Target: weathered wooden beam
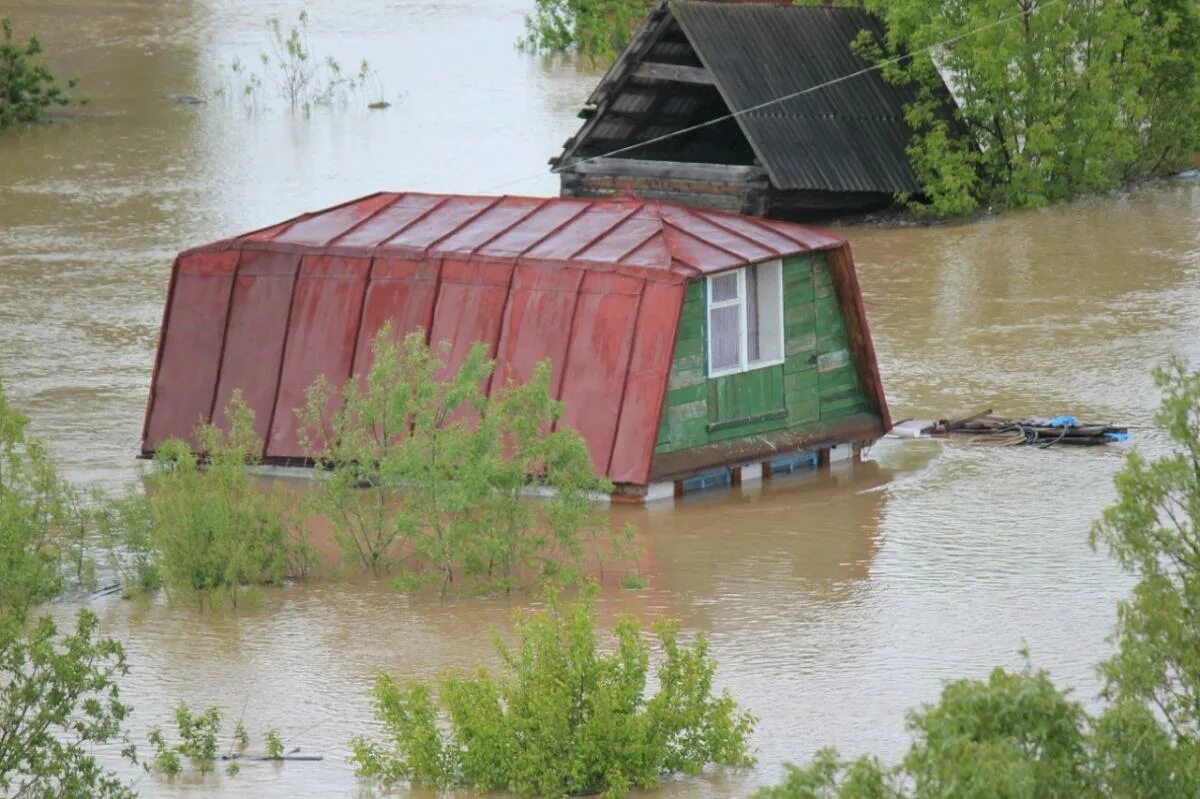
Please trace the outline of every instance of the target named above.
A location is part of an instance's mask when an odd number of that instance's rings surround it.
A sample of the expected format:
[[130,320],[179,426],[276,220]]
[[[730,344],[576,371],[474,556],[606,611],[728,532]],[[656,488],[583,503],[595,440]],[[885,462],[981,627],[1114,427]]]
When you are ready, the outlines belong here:
[[702,67],[696,67],[650,62],[641,62],[633,71],[632,76],[637,78],[663,80],[693,84],[712,85],[714,81],[708,70]]
[[568,165],[564,169],[583,175],[620,177],[624,176],[669,179],[732,182],[747,182],[761,178],[766,174],[761,167],[752,165],[735,165],[611,158],[599,159]]

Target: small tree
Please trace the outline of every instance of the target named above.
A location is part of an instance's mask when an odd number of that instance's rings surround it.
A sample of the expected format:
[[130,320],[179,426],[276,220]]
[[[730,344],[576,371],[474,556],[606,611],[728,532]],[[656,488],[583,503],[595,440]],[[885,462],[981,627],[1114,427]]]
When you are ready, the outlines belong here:
[[[359,776],[389,785],[406,780],[418,785],[512,791],[523,796],[557,796],[601,793],[609,797],[623,797],[631,788],[654,788],[664,773],[695,773],[708,764],[752,765],[748,744],[755,717],[738,709],[729,694],[714,695],[712,682],[716,666],[701,636],[688,648],[677,642],[677,623],[660,623],[656,633],[665,658],[658,669],[659,691],[651,698],[645,696],[650,650],[635,621],[623,619],[615,629],[616,651],[597,653],[591,596],[564,609],[550,593],[546,611],[517,617],[518,646],[511,651],[497,639],[504,674],[495,677],[485,671],[444,677],[437,689],[417,681],[403,688],[388,674],[380,674],[373,692],[376,714],[390,736],[386,745],[359,738],[352,743]],[[439,723],[441,711],[445,713],[448,732]]]
[[[1163,787],[1188,796],[1200,795],[1200,372],[1189,372],[1178,359],[1154,375],[1164,398],[1155,420],[1173,446],[1173,452],[1151,462],[1135,450],[1116,479],[1117,499],[1093,530],[1093,544],[1104,543],[1120,565],[1139,578],[1131,597],[1118,604],[1115,654],[1101,665],[1106,697],[1115,703],[1101,722],[1110,744],[1125,739],[1143,744],[1139,749],[1115,753],[1112,777],[1117,783],[1137,783],[1137,773],[1162,773]],[[1144,746],[1155,740],[1167,744],[1166,748]],[[1130,739],[1132,729],[1142,734]]]
[[[887,80],[913,87],[917,99],[906,108],[906,120],[916,134],[908,152],[928,204],[916,206],[939,215],[968,213],[982,206],[1037,206],[1087,192],[1110,189],[1126,181],[1160,173],[1183,164],[1200,145],[1200,10],[1192,0],[1129,0],[1125,2],[998,0],[945,4],[914,0],[871,0],[865,4],[885,21],[887,33],[881,48],[866,45],[863,54],[883,63]],[[958,99],[954,111],[947,112],[943,77]]]
[[[488,397],[482,391],[493,369],[482,344],[473,346],[455,373],[442,377],[446,367],[418,330],[397,342],[386,325],[373,340],[373,367],[362,381],[352,378],[337,397],[322,378],[309,390],[305,407],[299,410],[302,444],[309,457],[329,470],[311,499],[313,511],[329,520],[346,555],[377,574],[394,573],[402,584],[439,583],[444,593],[457,578],[468,578],[489,587],[509,590],[550,571],[577,578],[589,550],[601,555],[606,545],[607,520],[595,516],[592,493],[609,490],[608,482],[595,478],[585,442],[570,429],[551,430],[563,407],[549,395],[550,363],[539,364],[527,384],[509,384]],[[553,497],[543,502],[528,501],[529,487],[548,487]]]
[[[31,37],[25,45],[14,40],[13,27],[10,19],[0,19],[0,31],[4,35],[0,42],[0,130],[18,122],[34,122],[40,119],[46,109],[52,106],[69,106],[72,102],[57,79],[46,66],[34,62],[42,52],[42,47],[37,37]],[[73,88],[78,80],[68,80],[67,88]]]
[[166,591],[194,599],[201,607],[227,600],[236,606],[244,587],[280,583],[295,569],[296,544],[291,535],[292,521],[285,502],[277,493],[260,490],[253,482],[247,467],[258,462],[261,445],[254,432],[253,413],[236,391],[225,413],[229,428],[227,434],[211,424],[198,427],[195,436],[206,457],[197,457],[189,443],[175,438],[166,442],[156,451],[152,473],[147,477],[146,514],[139,516],[135,511],[125,510],[125,518],[135,523],[140,519],[149,525],[148,532],[131,527],[131,541],[147,543]]
[[116,679],[127,671],[120,643],[100,636],[97,616],[83,610],[77,615],[74,631],[61,635],[50,617],[34,618],[35,606],[56,596],[64,586],[64,572],[60,564],[64,538],[73,538],[77,523],[75,495],[59,475],[40,441],[25,434],[28,418],[11,406],[0,382],[0,794],[7,796],[75,796],[124,797],[132,794],[115,776],[95,762],[95,747],[120,740],[128,708],[121,702]]
[[757,799],[938,799],[945,796],[966,799],[1083,799],[1097,795],[1088,734],[1088,719],[1081,706],[1053,685],[1045,672],[1009,672],[996,668],[986,681],[960,680],[945,685],[939,701],[909,715],[908,725],[915,738],[901,765],[888,771],[872,757],[843,762],[832,749],[821,750],[806,768],[791,766],[782,784],[758,792]]

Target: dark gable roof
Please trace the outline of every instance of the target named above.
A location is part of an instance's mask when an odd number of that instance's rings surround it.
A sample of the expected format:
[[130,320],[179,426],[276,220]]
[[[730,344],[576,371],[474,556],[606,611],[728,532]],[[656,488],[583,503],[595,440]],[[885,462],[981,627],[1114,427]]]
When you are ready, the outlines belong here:
[[[914,98],[909,90],[888,84],[876,69],[802,95],[738,116],[739,124],[777,189],[884,192],[917,192],[920,187],[904,152],[911,134],[903,119],[903,106]],[[674,1],[668,7],[711,74],[731,111],[739,111],[836,79],[845,78],[870,66],[852,52],[852,43],[862,29],[883,36],[882,24],[876,17],[859,8]]]

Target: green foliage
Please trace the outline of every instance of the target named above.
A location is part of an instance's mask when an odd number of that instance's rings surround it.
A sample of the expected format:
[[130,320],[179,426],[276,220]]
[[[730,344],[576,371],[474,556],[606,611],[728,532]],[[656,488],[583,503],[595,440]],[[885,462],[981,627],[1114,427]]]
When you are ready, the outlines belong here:
[[[442,358],[428,347],[420,330],[396,342],[386,326],[373,341],[374,362],[364,381],[350,379],[337,397],[323,378],[308,390],[306,406],[297,410],[301,423],[300,440],[308,456],[329,470],[311,497],[312,511],[329,520],[346,556],[378,575],[394,574],[401,585],[439,583],[444,594],[455,580],[464,578],[492,589],[510,590],[550,572],[567,581],[578,576],[588,552],[598,557],[620,537],[608,535],[607,520],[595,514],[591,493],[610,490],[607,481],[595,479],[585,441],[572,429],[551,430],[563,407],[549,395],[550,363],[539,363],[527,384],[510,384],[489,398],[484,392],[493,367],[482,344],[473,346],[456,372],[446,377]],[[531,488],[550,488],[552,497],[532,503],[525,496]]]
[[259,52],[258,69],[252,69],[236,58],[230,65],[231,76],[237,85],[228,84],[217,91],[220,96],[228,92],[256,105],[260,94],[267,86],[274,86],[280,98],[287,102],[292,111],[301,110],[307,115],[315,106],[327,106],[346,101],[369,89],[378,100],[382,100],[383,89],[376,72],[364,58],[355,73],[347,74],[339,62],[331,56],[321,58],[315,54],[309,40],[307,11],[302,9],[298,14],[296,23],[285,29],[279,17],[269,17],[266,22],[270,37],[270,49]]
[[1090,759],[1087,744],[1087,718],[1081,706],[1053,685],[1045,671],[1012,673],[996,668],[986,681],[958,680],[945,686],[939,702],[911,715],[909,725],[917,737],[904,761],[904,769],[914,782],[913,799],[952,795],[960,797],[1025,797],[1032,799],[1087,796],[1091,791]]
[[[967,213],[984,206],[1036,206],[1177,168],[1200,147],[1200,8],[1191,0],[1123,0],[1101,3],[1084,0],[1042,3],[1031,0],[983,0],[962,4],[929,3],[924,0],[872,0],[866,5],[885,20],[888,38],[884,44],[860,37],[860,53],[879,61],[912,53],[916,56],[883,66],[886,79],[914,87],[918,99],[906,109],[906,119],[917,134],[908,154],[927,197],[917,208],[941,215]],[[945,113],[940,70],[959,102],[954,114]]]
[[812,762],[803,768],[790,764],[785,764],[786,776],[781,784],[762,789],[755,794],[756,799],[891,799],[902,795],[893,787],[888,774],[875,759],[864,757],[854,761],[842,761],[834,749],[824,748],[816,753]]
[[535,0],[535,13],[525,17],[525,35],[518,40],[518,48],[529,51],[553,53],[577,52],[594,60],[611,60],[628,44],[635,30],[656,4],[650,0]]
[[360,738],[351,743],[359,776],[388,785],[403,781],[440,788],[459,787],[511,791],[523,796],[557,796],[601,793],[610,797],[624,796],[632,788],[653,788],[664,773],[695,773],[708,764],[751,765],[748,742],[755,720],[750,713],[740,711],[728,693],[713,694],[714,663],[701,636],[688,648],[678,644],[676,623],[659,624],[656,635],[665,657],[658,669],[659,692],[647,699],[645,693],[651,648],[634,621],[623,619],[614,630],[615,651],[598,653],[591,596],[564,609],[551,592],[546,611],[517,617],[517,647],[511,650],[496,639],[504,670],[496,677],[482,669],[471,675],[447,675],[436,689],[418,681],[402,686],[386,673],[377,677],[372,704],[390,739],[384,744]]
[[0,617],[7,615],[23,618],[32,607],[57,595],[65,587],[60,558],[64,536],[72,524],[72,491],[61,478],[41,441],[26,435],[28,418],[9,403],[2,384],[0,384],[0,575]]
[[[46,109],[52,106],[68,106],[73,103],[58,80],[46,66],[36,63],[35,59],[42,53],[42,47],[37,37],[31,37],[25,45],[15,41],[11,19],[0,19],[0,31],[4,35],[0,42],[0,130],[18,122],[35,122],[41,119]],[[78,81],[73,79],[67,82],[67,89],[74,87]]]
[[284,747],[278,731],[273,728],[267,731],[265,736],[267,756],[274,759],[281,759],[284,755]]
[[[231,761],[224,770],[227,775],[235,776],[241,771],[236,759],[243,757],[250,740],[242,721],[238,721],[230,740],[227,754],[221,756],[218,745],[223,723],[223,714],[219,707],[209,707],[196,714],[184,703],[180,703],[175,710],[176,743],[168,742],[160,727],[154,727],[147,736],[153,752],[152,759],[144,764],[147,771],[163,776],[172,777],[182,773],[185,757],[202,776],[214,771],[218,757]],[[271,728],[265,735],[267,757],[278,759],[283,756],[283,747],[277,732]]]
[[[1116,479],[1117,499],[1093,530],[1093,544],[1103,542],[1119,564],[1139,578],[1131,597],[1118,604],[1115,654],[1101,665],[1106,696],[1115,703],[1101,721],[1111,741],[1129,737],[1128,728],[1138,730],[1142,740],[1167,744],[1165,752],[1144,749],[1118,768],[1121,781],[1131,779],[1128,772],[1171,773],[1174,778],[1161,784],[1177,786],[1181,795],[1200,795],[1200,647],[1200,372],[1189,373],[1182,362],[1175,361],[1154,375],[1164,397],[1156,421],[1174,447],[1170,454],[1150,462],[1135,450]],[[1169,764],[1190,764],[1190,769],[1173,769]]]
[[147,476],[145,499],[132,495],[115,507],[121,533],[116,542],[139,585],[149,587],[160,581],[169,593],[191,599],[202,608],[228,601],[236,607],[247,587],[278,583],[305,568],[310,555],[296,539],[287,501],[277,492],[258,489],[247,468],[258,461],[261,445],[254,432],[253,414],[236,391],[226,411],[228,433],[209,425],[199,427],[194,435],[206,457],[195,456],[189,443],[176,439],[165,442],[156,452],[152,472]]
[[964,799],[1079,799],[1097,794],[1085,712],[1051,683],[1045,672],[1009,672],[996,668],[986,681],[961,680],[945,685],[939,702],[909,715],[909,727],[915,739],[901,765],[887,771],[873,757],[843,762],[832,749],[821,750],[806,768],[790,766],[783,784],[758,792],[759,799],[922,799],[953,797]]
[[[127,671],[122,645],[100,635],[98,618],[86,610],[79,613],[73,631],[61,635],[50,617],[32,618],[36,606],[55,597],[65,586],[65,572],[82,572],[81,551],[85,516],[77,494],[61,479],[42,442],[26,434],[28,418],[10,405],[0,382],[0,794],[8,796],[75,796],[124,797],[132,794],[117,778],[94,761],[93,746],[121,740],[128,709],[121,701],[116,679]],[[72,554],[64,571],[63,552]]]
[[[123,740],[123,726],[130,709],[121,702],[116,680],[127,671],[124,652],[119,642],[100,636],[97,616],[80,610],[73,631],[60,635],[53,621],[45,616],[29,624],[23,615],[0,615],[0,794],[7,796],[89,796],[114,799],[133,796],[133,792],[94,759],[95,746]],[[127,747],[122,754],[133,760],[133,750]]]

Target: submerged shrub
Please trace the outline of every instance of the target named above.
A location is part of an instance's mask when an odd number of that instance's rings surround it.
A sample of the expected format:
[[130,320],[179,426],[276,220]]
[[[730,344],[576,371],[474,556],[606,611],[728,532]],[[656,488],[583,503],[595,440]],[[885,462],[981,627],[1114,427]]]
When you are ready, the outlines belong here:
[[[61,593],[71,572],[80,573],[81,521],[78,496],[60,476],[43,443],[26,433],[29,418],[10,404],[0,380],[0,795],[13,797],[92,796],[113,799],[133,796],[132,791],[95,757],[96,747],[123,743],[128,708],[120,699],[119,680],[127,670],[122,644],[101,634],[98,616],[83,609],[62,630],[50,616],[37,616],[37,607]],[[131,750],[121,753],[132,760]]]
[[714,664],[702,635],[689,647],[679,645],[677,622],[663,622],[655,630],[664,658],[657,671],[659,690],[648,699],[645,694],[651,648],[635,620],[623,619],[614,630],[615,651],[598,653],[591,592],[579,603],[563,607],[551,592],[544,612],[520,615],[516,623],[518,642],[514,650],[496,641],[503,666],[498,676],[483,671],[445,676],[436,687],[419,681],[402,686],[388,674],[380,674],[373,690],[373,704],[389,738],[384,744],[359,738],[351,743],[358,776],[389,785],[403,781],[440,788],[462,787],[512,791],[523,796],[602,795],[619,798],[633,788],[654,788],[662,775],[675,772],[694,773],[711,764],[750,766],[749,739],[755,720],[752,714],[740,710],[727,692],[713,693]]
[[[607,518],[596,514],[593,493],[611,490],[607,481],[594,477],[586,443],[574,429],[552,429],[564,407],[550,396],[550,362],[539,364],[526,384],[510,383],[488,395],[483,391],[494,369],[482,344],[475,344],[455,372],[446,377],[442,354],[427,346],[421,330],[395,341],[387,325],[373,339],[373,365],[363,381],[352,377],[338,394],[321,379],[308,390],[306,406],[299,410],[301,442],[307,456],[328,470],[309,498],[312,511],[329,521],[346,557],[378,575],[393,574],[401,585],[440,584],[443,594],[456,580],[491,589],[512,590],[551,572],[564,582],[577,578],[589,553],[598,557],[619,546],[623,537],[612,534]],[[533,503],[525,495],[534,487],[550,489],[553,496]]]
[[[210,424],[199,427],[194,435],[205,457],[196,456],[189,443],[175,438],[166,442],[156,452],[151,473],[146,477],[145,509],[138,509],[136,496],[127,501],[133,504],[117,509],[127,526],[122,544],[136,565],[134,573],[147,585],[159,579],[168,592],[195,600],[201,607],[227,601],[236,606],[245,587],[280,583],[307,562],[306,549],[295,540],[289,505],[278,493],[261,489],[253,483],[248,467],[258,462],[261,445],[254,432],[253,413],[236,391],[226,411],[228,433]],[[153,568],[143,561],[153,558]]]
[[822,749],[806,767],[789,766],[783,783],[757,792],[757,799],[930,799],[945,797],[968,799],[1078,799],[1097,795],[1087,714],[1041,671],[1010,672],[996,668],[986,680],[958,680],[945,685],[939,701],[909,715],[909,727],[915,738],[900,766],[886,770],[876,759],[867,757],[845,762],[831,749]]

